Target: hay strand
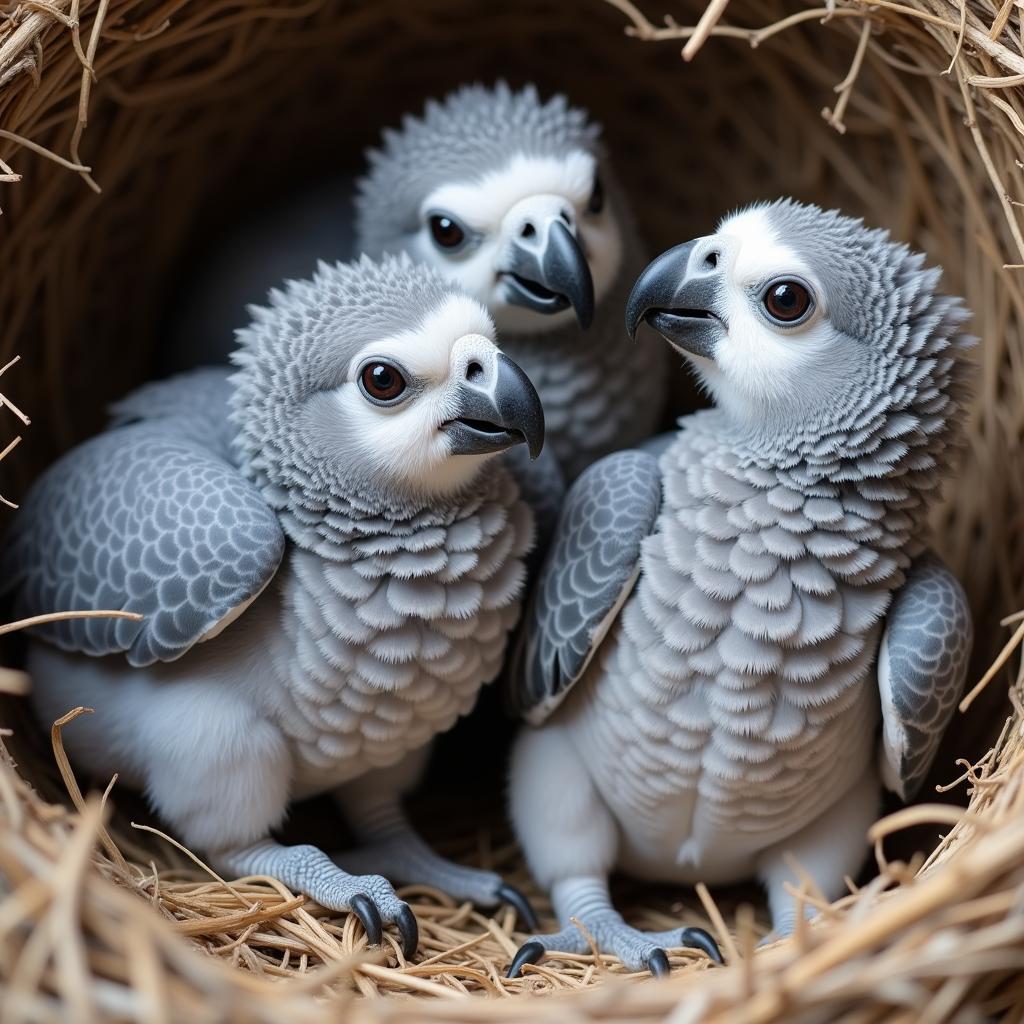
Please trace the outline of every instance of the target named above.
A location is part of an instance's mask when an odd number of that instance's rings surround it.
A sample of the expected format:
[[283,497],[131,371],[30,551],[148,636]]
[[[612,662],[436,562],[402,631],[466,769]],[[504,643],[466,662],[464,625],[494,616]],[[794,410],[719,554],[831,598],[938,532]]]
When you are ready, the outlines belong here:
[[[1024,636],[1024,475],[1018,472],[1024,423],[1024,244],[1024,45],[1019,7],[1010,0],[846,0],[794,8],[780,0],[716,0],[706,7],[682,4],[656,24],[657,0],[496,4],[484,16],[470,0],[267,3],[250,0],[30,0],[0,6],[0,182],[4,186],[5,272],[0,277],[0,361],[31,338],[32,372],[18,368],[18,404],[0,399],[5,414],[27,426],[22,407],[36,411],[32,452],[7,442],[0,457],[19,487],[57,452],[95,427],[101,405],[147,375],[168,278],[212,204],[239,192],[240,169],[256,168],[252,193],[299,182],[286,156],[329,139],[338,97],[373,95],[379,103],[348,102],[345,143],[355,152],[425,88],[434,92],[462,77],[494,77],[497,61],[543,79],[568,45],[574,46],[573,96],[601,111],[620,173],[654,247],[703,233],[724,207],[784,190],[866,214],[945,264],[950,288],[967,294],[982,341],[963,477],[934,514],[937,543],[967,582],[978,625],[978,683],[963,702],[985,729],[1013,713],[987,755],[955,724],[956,752],[942,756],[970,800],[969,811],[926,805],[888,817],[874,827],[880,873],[784,941],[756,948],[764,926],[743,895],[699,891],[683,905],[645,893],[625,901],[632,923],[658,929],[680,920],[713,926],[729,956],[724,969],[687,950],[671,950],[672,979],[653,985],[604,955],[552,957],[510,982],[502,970],[522,938],[508,912],[491,915],[424,889],[405,890],[421,923],[421,950],[409,964],[391,938],[375,952],[352,917],[325,912],[268,878],[222,880],[153,825],[130,826],[110,783],[101,797],[83,795],[64,753],[59,722],[46,757],[27,746],[19,768],[0,742],[0,1016],[4,1020],[296,1021],[565,1021],[889,1021],[1024,1017],[1024,747],[1018,656]],[[447,851],[532,888],[517,852],[499,831],[462,821]],[[885,849],[914,824],[946,833],[930,855],[887,860]],[[821,897],[795,864],[798,898],[816,908]],[[28,678],[4,668],[0,689],[24,693]],[[67,801],[41,793],[54,775],[67,787]],[[438,46],[461,57],[438,69]],[[324,167],[337,151],[320,148]]]

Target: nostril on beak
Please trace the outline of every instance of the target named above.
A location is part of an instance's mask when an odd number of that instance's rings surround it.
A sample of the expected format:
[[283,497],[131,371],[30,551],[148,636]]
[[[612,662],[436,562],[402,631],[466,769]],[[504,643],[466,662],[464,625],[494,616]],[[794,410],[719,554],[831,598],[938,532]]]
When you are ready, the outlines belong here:
[[527,221],[522,227],[520,231],[520,236],[524,238],[530,238],[536,236],[536,230],[533,224]]
[[568,226],[572,226],[572,221],[570,213],[566,210],[562,210],[559,215],[559,218]]
[[708,269],[713,269],[717,267],[720,254],[715,250],[711,250],[705,255],[703,260],[704,266]]
[[475,360],[471,360],[466,369],[466,379],[471,382],[475,382],[483,378],[484,372],[482,365]]

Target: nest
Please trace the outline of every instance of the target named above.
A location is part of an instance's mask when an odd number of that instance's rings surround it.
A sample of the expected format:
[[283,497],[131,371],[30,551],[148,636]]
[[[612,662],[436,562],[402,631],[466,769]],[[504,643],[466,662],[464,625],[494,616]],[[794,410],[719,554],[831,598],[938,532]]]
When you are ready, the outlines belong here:
[[[977,623],[976,685],[939,758],[936,777],[970,806],[934,802],[897,812],[875,825],[877,873],[789,940],[754,952],[764,926],[742,894],[628,892],[623,900],[632,922],[663,929],[684,915],[715,930],[728,959],[724,969],[677,950],[670,981],[631,980],[612,958],[555,957],[508,982],[502,972],[520,939],[510,912],[490,916],[426,890],[406,890],[421,923],[422,950],[410,965],[395,944],[370,951],[354,918],[326,913],[269,879],[221,880],[165,835],[129,827],[139,810],[118,789],[84,797],[62,751],[59,724],[43,738],[12,695],[0,707],[7,745],[0,760],[0,1020],[329,1021],[609,1020],[852,1021],[1024,1019],[1024,717],[1011,669],[1024,629],[1024,485],[1024,239],[1018,208],[1024,205],[1024,26],[1015,0],[830,0],[821,8],[777,0],[712,0],[709,6],[667,0],[505,0],[482,6],[472,0],[306,0],[24,0],[0,3],[0,231],[0,364],[6,398],[0,397],[0,492],[10,504],[55,454],[99,427],[105,403],[150,375],[177,279],[217,229],[318,178],[357,168],[359,151],[408,108],[467,79],[504,77],[566,92],[605,122],[608,145],[650,245],[658,250],[708,230],[718,214],[739,203],[786,193],[866,216],[944,265],[948,289],[966,295],[983,341],[967,458],[934,519],[936,544],[966,583]],[[517,851],[500,824],[440,810],[430,834],[453,855],[528,883]],[[923,853],[894,860],[892,834],[924,825]],[[5,668],[0,689],[21,694],[30,681]],[[800,898],[821,904],[809,884]]]

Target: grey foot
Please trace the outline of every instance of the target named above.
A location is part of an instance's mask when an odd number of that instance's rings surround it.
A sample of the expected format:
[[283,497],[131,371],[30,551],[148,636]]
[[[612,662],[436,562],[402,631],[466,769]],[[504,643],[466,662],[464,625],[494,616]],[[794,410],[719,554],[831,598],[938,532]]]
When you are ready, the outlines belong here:
[[222,851],[214,857],[215,864],[229,873],[238,875],[265,874],[279,879],[286,885],[308,896],[327,909],[354,913],[362,924],[371,945],[381,944],[384,924],[394,924],[401,935],[403,952],[407,960],[415,954],[418,944],[418,925],[410,907],[397,896],[391,883],[379,873],[352,874],[340,869],[317,847],[309,845],[285,846],[267,840],[241,850]]
[[507,904],[513,907],[528,929],[533,930],[539,926],[533,910],[524,894],[504,881],[498,874],[457,864],[438,855],[415,833],[406,833],[397,837],[336,854],[333,859],[342,868],[355,874],[371,871],[382,872],[399,884],[427,885],[439,889],[459,901],[466,900],[485,909]]
[[[700,949],[715,963],[722,963],[721,953],[713,937],[702,928],[684,928],[658,932],[642,932],[627,925],[616,911],[603,910],[579,916],[580,924],[593,938],[598,950],[616,955],[631,971],[649,970],[654,976],[664,976],[670,972],[666,949],[682,947]],[[534,936],[520,947],[508,971],[508,978],[518,977],[523,966],[539,962],[548,951],[581,954],[591,951],[589,943],[579,928],[570,926],[557,933]]]

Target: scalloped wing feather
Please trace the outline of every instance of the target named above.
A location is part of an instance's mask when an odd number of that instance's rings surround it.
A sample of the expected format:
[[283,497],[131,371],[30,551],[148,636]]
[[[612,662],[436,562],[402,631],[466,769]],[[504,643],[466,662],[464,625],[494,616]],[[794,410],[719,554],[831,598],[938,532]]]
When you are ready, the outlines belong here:
[[907,581],[897,593],[887,619],[880,650],[878,676],[883,724],[881,751],[882,775],[887,787],[906,801],[914,796],[925,779],[964,687],[973,637],[973,625],[964,592],[958,580],[936,555],[929,553],[916,559],[908,572]]
[[511,707],[533,724],[540,724],[564,700],[599,648],[636,583],[642,542],[653,530],[661,504],[661,484],[657,462],[651,455],[638,451],[626,451],[601,459],[582,473],[569,492],[548,557],[529,604],[509,674],[508,700]]
[[26,617],[55,611],[110,609],[139,613],[143,621],[110,618],[70,620],[37,627],[34,632],[60,648],[98,656],[122,652],[134,667],[176,659],[197,643],[215,635],[237,618],[271,581],[283,557],[285,541],[278,519],[255,488],[235,467],[192,436],[175,436],[167,422],[137,422],[97,436],[61,458],[34,486],[12,528],[0,567],[6,590],[13,592],[16,614]]

